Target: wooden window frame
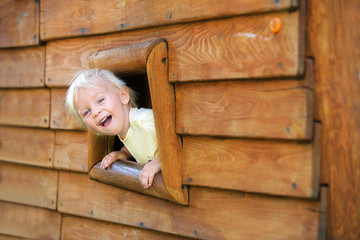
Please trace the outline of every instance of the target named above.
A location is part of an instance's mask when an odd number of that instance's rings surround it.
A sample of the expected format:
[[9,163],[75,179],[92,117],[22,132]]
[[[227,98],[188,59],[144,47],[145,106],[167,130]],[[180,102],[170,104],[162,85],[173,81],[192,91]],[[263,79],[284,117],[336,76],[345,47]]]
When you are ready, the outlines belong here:
[[166,41],[162,39],[156,39],[129,45],[125,45],[117,48],[101,51],[94,54],[89,59],[91,68],[100,68],[109,70],[117,74],[143,73],[147,73],[156,129],[160,160],[161,158],[161,171],[154,178],[153,186],[147,189],[142,186],[139,177],[142,167],[139,163],[119,161],[114,163],[107,170],[101,169],[99,161],[110,151],[110,142],[113,142],[113,138],[105,136],[100,136],[88,130],[88,153],[89,175],[91,179],[96,180],[137,192],[178,203],[182,205],[188,205],[188,187],[182,184],[182,157],[181,140],[180,136],[176,134],[175,125],[175,98],[174,85],[169,82],[169,68],[168,47]]

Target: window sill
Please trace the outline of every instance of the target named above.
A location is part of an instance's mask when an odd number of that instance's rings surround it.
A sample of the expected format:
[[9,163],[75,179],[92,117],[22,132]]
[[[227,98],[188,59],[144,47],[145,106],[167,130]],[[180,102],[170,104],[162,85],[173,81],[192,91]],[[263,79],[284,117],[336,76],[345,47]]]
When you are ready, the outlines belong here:
[[157,173],[154,178],[152,186],[149,188],[144,188],[139,179],[140,174],[143,167],[144,166],[135,162],[127,161],[115,161],[110,167],[106,169],[102,169],[100,166],[100,162],[94,165],[89,174],[90,179],[99,181],[118,187],[126,189],[144,194],[158,198],[167,200],[175,202],[175,200],[168,192],[166,189],[161,172]]

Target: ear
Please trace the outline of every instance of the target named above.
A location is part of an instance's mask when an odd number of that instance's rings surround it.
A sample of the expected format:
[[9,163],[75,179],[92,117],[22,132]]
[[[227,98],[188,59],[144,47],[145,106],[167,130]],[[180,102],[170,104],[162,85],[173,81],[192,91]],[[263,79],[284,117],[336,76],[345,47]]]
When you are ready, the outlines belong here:
[[122,104],[126,105],[129,104],[130,98],[129,91],[126,89],[121,89],[120,92],[120,96]]

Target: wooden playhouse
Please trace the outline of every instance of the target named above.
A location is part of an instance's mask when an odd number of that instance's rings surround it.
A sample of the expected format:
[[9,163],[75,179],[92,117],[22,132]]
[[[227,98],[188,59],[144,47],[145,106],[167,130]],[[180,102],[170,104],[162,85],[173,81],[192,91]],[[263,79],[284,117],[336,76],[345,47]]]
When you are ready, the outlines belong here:
[[[359,1],[309,0],[229,0],[225,1],[207,0],[112,0],[98,1],[62,0],[0,0],[0,239],[360,239],[360,140],[359,27]],[[140,107],[153,107],[163,171],[156,177],[154,186],[147,190],[141,188],[137,178],[142,166],[117,162],[106,172],[96,165],[106,153],[118,146],[115,137],[102,137],[86,131],[65,115],[64,98],[68,84],[77,71],[93,67],[109,69],[124,79],[141,95]]]

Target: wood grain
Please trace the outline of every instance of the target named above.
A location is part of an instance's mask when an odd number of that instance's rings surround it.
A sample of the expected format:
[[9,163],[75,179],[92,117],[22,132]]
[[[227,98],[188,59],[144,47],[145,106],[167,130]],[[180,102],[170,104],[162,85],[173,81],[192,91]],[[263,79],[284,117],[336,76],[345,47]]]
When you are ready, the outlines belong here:
[[0,234],[0,239],[3,240],[30,240],[27,238],[17,237],[11,236]]
[[184,240],[189,238],[167,234],[146,229],[140,228],[136,228],[112,223],[77,217],[64,215],[62,219],[63,219],[62,224],[61,239],[74,240],[82,239],[93,240],[105,239],[109,240],[128,239],[150,239],[165,240],[170,239],[179,240],[183,239]]
[[302,80],[295,79],[279,80],[235,81],[207,83],[193,83],[179,84],[175,85],[176,99],[176,132],[180,134],[240,137],[280,139],[297,139],[308,140],[312,138],[313,107],[312,70],[311,64],[308,64],[306,77]]
[[28,206],[7,202],[0,201],[0,211],[1,215],[0,222],[0,233],[8,235],[33,239],[46,239],[53,240],[60,239],[61,214],[57,212],[41,208]]
[[181,142],[180,136],[177,135],[175,131],[175,114],[176,116],[174,86],[168,82],[168,54],[166,42],[161,42],[152,49],[147,60],[147,72],[150,91],[153,108],[157,139],[162,172],[163,177],[167,191],[173,196],[178,203],[186,205],[188,204],[188,189],[182,185],[181,174],[182,161]]
[[55,135],[53,131],[49,130],[40,129],[24,128],[20,128],[0,126],[0,159],[10,162],[39,166],[51,168],[53,166],[54,150]]
[[[46,47],[46,85],[54,87],[67,86],[78,70],[89,68],[88,58],[96,52],[162,38],[167,41],[169,50],[169,74],[171,82],[188,81],[217,80],[247,78],[256,78],[293,76],[302,75],[304,71],[303,49],[300,35],[305,34],[299,31],[299,11],[294,12],[279,12],[262,15],[251,15],[213,21],[208,21],[150,29],[120,33],[103,36],[97,36],[86,38],[76,38],[49,42]],[[273,34],[268,27],[274,17],[281,18],[282,26],[280,33]]]
[[45,83],[44,75],[45,73],[45,47],[33,47],[29,48],[25,48],[5,49],[0,50],[0,87],[4,88],[15,87],[43,87]]
[[122,75],[146,73],[146,62],[149,54],[153,47],[164,40],[158,39],[154,39],[156,40],[147,41],[135,44],[131,44],[129,45],[102,51],[95,53],[89,58],[90,66],[92,68],[97,67],[95,68],[106,69],[112,72]]
[[0,200],[14,202],[29,205],[52,209],[56,209],[57,203],[58,172],[53,170],[19,165],[0,162]]
[[64,169],[73,171],[88,172],[88,147],[87,134],[86,132],[68,131],[56,131],[55,139],[54,162],[54,167],[57,169]]
[[0,90],[0,124],[4,124],[18,126],[22,126],[41,127],[45,128],[49,127],[50,111],[50,91],[47,89],[36,89],[32,90]]
[[24,46],[35,45],[39,44],[40,37],[39,36],[39,31],[40,1],[1,1],[0,6],[0,27],[1,31],[0,46],[1,48],[10,47],[15,47]]
[[[90,171],[94,165],[103,159],[106,155],[112,151],[114,151],[110,148],[109,143],[109,136],[101,135],[96,134],[96,133],[89,129],[87,133],[88,151],[88,171]],[[115,146],[114,145],[112,141],[111,147]]]
[[86,129],[79,123],[66,112],[65,105],[65,97],[67,89],[51,89],[51,120],[50,127],[53,129],[57,129],[80,130],[85,131]]
[[322,0],[318,1],[310,0],[308,4],[308,43],[309,49],[307,53],[315,59],[315,86],[316,116],[322,123],[323,128],[322,135],[322,153],[324,161],[324,166],[322,174],[322,182],[329,185],[329,195],[326,234],[327,239],[359,239],[360,213],[359,203],[360,199],[360,137],[359,133],[360,127],[360,104],[359,63],[360,55],[359,44],[360,28],[351,26],[355,23],[359,23],[360,19],[358,12],[359,8],[359,1],[344,1]]
[[[284,12],[262,15],[253,15],[239,18],[233,22],[226,23],[219,20],[202,24],[196,25],[191,32],[187,31],[178,39],[176,49],[169,49],[170,65],[170,81],[179,82],[192,80],[197,81],[207,81],[211,79],[264,78],[270,78],[280,76],[296,76],[304,74],[304,58],[303,39],[304,31],[300,32],[300,13],[297,11],[292,13]],[[278,18],[282,23],[281,30],[277,33],[272,33],[269,28],[274,18]]]
[[[126,31],[134,29],[154,27],[164,25],[215,18],[219,18],[258,12],[275,11],[290,9],[297,7],[297,2],[291,0],[277,1],[279,2],[264,0],[251,1],[239,0],[227,0],[226,4],[220,1],[204,0],[199,0],[195,3],[191,1],[173,0],[166,1],[158,0],[149,1],[141,0],[135,2],[110,0],[102,2],[94,1],[83,2],[78,0],[74,1],[66,0],[61,2],[55,2],[48,0],[41,1],[41,18],[40,31],[42,40],[79,36],[120,31]],[[71,4],[71,8],[67,7]]]
[[183,137],[183,182],[187,185],[226,189],[230,189],[238,191],[255,192],[275,195],[288,196],[317,199],[319,186],[319,171],[320,157],[317,153],[321,151],[320,146],[321,141],[320,136],[320,131],[317,131],[314,142],[267,141],[236,139],[217,139],[202,137]]
[[94,166],[92,168],[89,174],[90,179],[96,180],[100,182],[108,184],[125,189],[155,197],[162,199],[168,200],[173,202],[177,202],[167,190],[163,179],[162,172],[157,173],[154,178],[152,186],[148,189],[144,188],[139,179],[141,171],[144,166],[135,162],[129,161],[116,161],[108,168],[106,170],[101,168],[100,163],[98,163]]
[[204,239],[317,239],[319,224],[319,202],[301,199],[287,198],[281,198],[203,188],[190,188],[190,206],[183,206],[89,180],[86,174],[66,172],[60,172],[58,210],[64,213],[118,223],[141,228],[156,230],[173,234]]

